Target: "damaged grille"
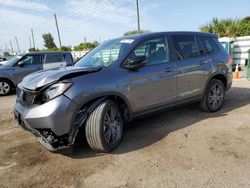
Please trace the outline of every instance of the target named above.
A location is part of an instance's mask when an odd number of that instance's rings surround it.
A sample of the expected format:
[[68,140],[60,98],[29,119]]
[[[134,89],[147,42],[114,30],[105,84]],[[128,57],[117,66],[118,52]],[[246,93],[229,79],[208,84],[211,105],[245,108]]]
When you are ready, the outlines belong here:
[[34,104],[37,104],[36,99],[36,93],[27,91],[19,88],[18,86],[16,91],[17,93],[17,99],[19,103],[20,101],[20,104],[26,107],[28,107]]

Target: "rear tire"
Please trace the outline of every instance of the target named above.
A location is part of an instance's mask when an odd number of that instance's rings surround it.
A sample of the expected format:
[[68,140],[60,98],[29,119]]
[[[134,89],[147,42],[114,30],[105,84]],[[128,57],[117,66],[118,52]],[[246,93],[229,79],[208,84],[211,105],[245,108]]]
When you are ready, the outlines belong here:
[[94,150],[104,152],[108,152],[112,150],[118,146],[120,142],[122,137],[123,125],[123,121],[120,110],[118,106],[114,101],[110,100],[106,100],[99,105],[90,115],[86,123],[85,132],[87,141],[90,147]]
[[223,83],[219,80],[217,79],[211,79],[208,84],[202,100],[199,105],[199,106],[202,111],[209,112],[215,112],[219,110],[222,107],[225,95],[225,87]]
[[4,79],[0,79],[0,96],[5,96],[11,94],[11,93],[13,90],[13,84],[9,81]]

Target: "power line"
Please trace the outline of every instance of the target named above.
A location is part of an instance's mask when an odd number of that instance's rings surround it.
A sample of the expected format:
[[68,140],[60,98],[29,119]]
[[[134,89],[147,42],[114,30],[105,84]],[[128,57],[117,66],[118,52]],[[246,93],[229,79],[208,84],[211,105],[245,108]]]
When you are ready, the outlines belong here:
[[[100,6],[94,6],[91,8],[86,10],[86,9],[83,8],[86,6],[80,6],[80,10],[83,12],[75,12],[71,11],[73,15],[67,16],[67,20],[65,19],[64,18],[65,22],[61,22],[63,23],[60,25],[64,25],[72,22],[73,19],[78,19],[79,21],[79,18],[87,17],[91,16],[96,13],[101,13],[109,11],[113,11],[113,10],[117,9],[117,8],[117,7],[112,6],[114,7],[112,8],[108,7],[107,4],[106,2],[105,4],[105,0],[100,4],[98,5]],[[112,5],[114,3],[109,3],[112,1],[108,0],[106,1],[110,4],[108,5]],[[126,3],[126,5],[128,4],[130,3]],[[118,10],[119,8],[118,6],[118,8]],[[85,10],[82,10],[83,9]]]
[[[102,14],[102,16],[107,15],[113,12],[110,11],[117,10],[118,10],[125,7],[131,3],[125,3],[123,4],[122,5],[117,7],[113,7],[112,9],[103,9]],[[86,19],[83,21],[84,23],[91,22],[95,20],[101,19],[98,17],[93,17],[89,19]],[[79,23],[72,23],[72,21],[68,22],[73,24],[67,24],[69,25],[63,24],[63,26],[61,28],[71,27]]]
[[[85,8],[86,6],[84,5],[88,3],[85,2],[85,4],[80,4],[77,8],[70,10],[70,14],[68,14],[66,19],[62,19],[62,22],[60,23],[64,24],[65,22],[69,22],[69,19],[81,16],[86,16],[100,9],[100,7],[102,8],[106,6],[101,6],[102,5],[108,0],[103,0],[99,5],[99,6],[93,6],[90,8]],[[94,1],[89,1],[89,3],[93,2]],[[83,10],[84,8],[84,12]]]
[[[74,26],[82,23],[78,21],[83,18],[82,22],[85,23],[91,22],[95,20],[99,20],[102,16],[113,13],[112,12],[112,11],[121,9],[122,8],[128,7],[128,5],[131,5],[131,1],[129,2],[123,3],[123,4],[114,2],[110,0],[104,0],[100,2],[102,3],[95,4],[93,4],[97,6],[90,6],[90,8],[85,4],[92,3],[94,2],[90,0],[87,0],[74,9],[75,8],[71,9],[69,16],[67,14],[67,17],[63,16],[60,20],[60,29]],[[61,47],[61,38],[59,30],[57,16],[56,18],[56,22],[55,27],[53,23],[55,23],[55,22],[50,22],[48,17],[45,21],[36,26],[32,27],[31,31],[31,37],[30,36],[28,33],[29,39],[29,46],[30,48],[33,40],[33,48],[34,47],[35,48],[34,29],[36,29],[38,33],[48,32],[52,33],[56,32],[55,30],[51,32],[51,28],[54,28],[56,28],[58,36],[59,42]],[[21,37],[21,41],[24,40],[28,40],[23,38],[25,34],[27,38],[27,33],[25,32]],[[73,20],[79,20],[76,22]],[[19,35],[15,37],[15,38],[19,36]],[[19,46],[19,50],[20,52],[20,48]],[[32,37],[32,40],[31,42],[31,38]]]

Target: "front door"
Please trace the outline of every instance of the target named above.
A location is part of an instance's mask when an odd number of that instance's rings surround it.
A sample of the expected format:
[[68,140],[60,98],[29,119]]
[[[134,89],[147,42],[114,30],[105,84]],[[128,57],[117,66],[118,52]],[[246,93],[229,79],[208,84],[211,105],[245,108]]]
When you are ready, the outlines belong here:
[[138,47],[130,54],[129,58],[137,57],[141,56],[146,57],[147,61],[145,66],[136,71],[129,71],[129,77],[128,84],[129,82],[130,95],[133,102],[132,107],[134,112],[141,112],[163,106],[163,105],[170,104],[175,102],[176,92],[176,76],[175,63],[170,63],[169,52],[169,48],[167,38],[163,37],[145,41],[138,45]]

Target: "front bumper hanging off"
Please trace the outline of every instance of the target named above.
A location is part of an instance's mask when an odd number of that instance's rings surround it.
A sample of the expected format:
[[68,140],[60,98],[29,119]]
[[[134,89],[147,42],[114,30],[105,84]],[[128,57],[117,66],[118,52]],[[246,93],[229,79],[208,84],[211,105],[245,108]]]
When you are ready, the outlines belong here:
[[53,151],[69,147],[72,143],[68,140],[72,122],[74,118],[74,113],[77,109],[77,105],[71,100],[64,96],[59,97],[54,99],[44,104],[34,106],[27,108],[23,106],[17,102],[15,106],[14,114],[16,119],[21,127],[26,130],[34,134],[37,138],[40,143],[45,146],[48,150]]

